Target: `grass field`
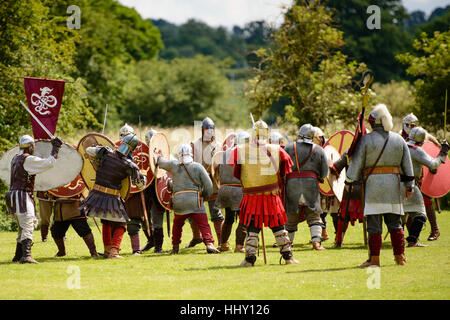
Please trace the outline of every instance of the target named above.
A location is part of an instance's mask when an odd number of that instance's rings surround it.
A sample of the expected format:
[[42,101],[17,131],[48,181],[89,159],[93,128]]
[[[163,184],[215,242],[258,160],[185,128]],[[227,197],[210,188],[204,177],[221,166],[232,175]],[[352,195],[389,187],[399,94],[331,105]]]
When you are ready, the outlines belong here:
[[[184,227],[180,255],[170,256],[171,243],[165,232],[164,254],[146,253],[140,256],[132,256],[129,237],[125,233],[121,253],[125,259],[91,259],[82,239],[70,227],[67,237],[66,247],[67,257],[55,258],[56,246],[51,238],[46,243],[40,242],[40,231],[35,231],[35,243],[32,249],[33,257],[41,263],[37,265],[10,263],[14,254],[16,232],[0,232],[0,299],[109,299],[232,300],[269,300],[378,299],[397,300],[420,299],[445,300],[450,298],[450,265],[449,254],[450,226],[449,211],[444,211],[437,217],[442,235],[436,242],[425,241],[430,231],[428,222],[421,236],[422,242],[430,246],[425,248],[406,248],[407,266],[395,266],[389,236],[383,243],[379,273],[370,273],[366,270],[355,267],[367,258],[367,251],[363,245],[362,225],[358,224],[348,229],[343,247],[339,249],[332,249],[332,239],[322,243],[327,250],[320,252],[310,250],[309,231],[305,223],[300,224],[295,238],[294,257],[300,261],[298,265],[279,265],[279,253],[277,248],[272,248],[274,238],[269,228],[264,229],[265,241],[267,249],[267,265],[264,265],[262,250],[253,268],[240,268],[236,266],[244,259],[244,254],[228,252],[215,255],[207,254],[203,243],[191,249],[183,249],[192,236],[188,223]],[[103,251],[101,236],[96,228],[92,225],[98,251]],[[333,234],[334,230],[329,216],[329,234]],[[379,276],[379,289],[373,280]],[[141,232],[141,241],[143,246],[145,237]],[[234,228],[231,240],[234,248]]]

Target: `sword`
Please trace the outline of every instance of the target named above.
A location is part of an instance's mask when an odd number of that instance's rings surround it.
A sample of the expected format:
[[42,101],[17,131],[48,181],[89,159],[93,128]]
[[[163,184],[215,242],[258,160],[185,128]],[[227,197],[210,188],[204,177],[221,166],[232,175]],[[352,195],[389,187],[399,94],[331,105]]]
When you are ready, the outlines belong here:
[[288,143],[291,143],[292,142],[290,138],[288,137],[286,133],[284,133],[284,137],[287,139]]
[[30,109],[24,104],[22,100],[20,100],[20,102],[24,108],[28,111],[33,118],[47,134],[51,139],[53,139],[55,138],[53,134],[50,133],[50,132],[42,123],[36,116],[34,113],[32,113]]
[[254,120],[252,113],[250,113],[251,121],[252,121],[252,125],[253,127],[255,123]]

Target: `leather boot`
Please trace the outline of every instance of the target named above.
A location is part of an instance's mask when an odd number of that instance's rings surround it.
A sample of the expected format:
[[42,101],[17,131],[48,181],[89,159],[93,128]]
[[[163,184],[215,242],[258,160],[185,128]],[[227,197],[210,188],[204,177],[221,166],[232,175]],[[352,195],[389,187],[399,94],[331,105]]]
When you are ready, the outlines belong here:
[[214,227],[218,241],[218,245],[220,246],[222,242],[222,226],[224,221],[222,220],[218,220],[220,221],[213,221]]
[[[237,229],[236,227],[235,235],[236,239],[235,237],[236,248],[243,248],[244,246],[245,239],[247,234],[246,228],[244,225],[240,224],[239,223]],[[235,252],[237,252],[236,249]],[[240,250],[239,252],[241,252]]]
[[123,258],[123,257],[119,255],[119,249],[115,248],[116,247],[111,247],[108,257],[109,259],[122,258]]
[[104,247],[104,251],[103,256],[104,258],[108,258],[110,254],[111,249],[111,245],[105,245]]
[[376,266],[380,267],[380,263],[379,256],[370,256],[368,260],[367,261],[363,263],[358,265],[359,267],[363,267]]
[[322,233],[321,237],[322,241],[325,241],[329,239],[330,238],[326,228],[324,228],[323,230],[322,228]]
[[325,249],[321,244],[321,243],[317,241],[313,241],[315,242],[312,242],[312,245],[313,249],[318,251],[325,250]]
[[152,229],[151,229],[149,234],[147,230],[143,230],[144,233],[147,239],[147,244],[140,250],[142,251],[146,251],[154,247],[155,246],[154,239],[154,234]]
[[42,242],[46,242],[47,240],[48,233],[49,227],[48,225],[41,225],[40,229],[41,233],[41,236]]
[[22,244],[18,242],[16,242],[16,249],[15,254],[12,260],[12,262],[19,262],[23,255],[22,246]]
[[155,244],[154,253],[162,253],[163,240],[164,238],[163,228],[155,228],[154,231],[154,242]]
[[53,238],[56,245],[57,245],[58,251],[55,256],[56,257],[61,257],[66,256],[65,246],[64,239],[62,238]]
[[34,263],[38,264],[40,262],[38,262],[32,258],[31,254],[32,240],[30,239],[26,239],[22,241],[22,247],[23,255],[20,261],[21,264],[28,263]]
[[198,244],[203,242],[198,225],[193,221],[190,225],[191,225],[192,233],[193,233],[193,237],[192,239],[186,247],[186,248],[190,248],[193,247]]
[[237,253],[245,253],[245,249],[243,245],[236,245],[234,252]]
[[94,237],[92,233],[89,233],[89,234],[83,237],[83,239],[85,243],[89,250],[91,257],[96,258],[100,257],[99,256],[98,251],[97,253]]
[[440,232],[438,227],[436,213],[433,206],[432,205],[430,206],[426,206],[425,208],[427,217],[430,223],[431,228],[431,232],[427,240],[430,241],[432,241],[437,240],[440,235]]
[[135,255],[139,255],[141,254],[140,247],[140,240],[139,233],[134,234],[130,235],[131,246],[132,250],[132,254]]
[[397,265],[406,265],[407,263],[406,264],[406,259],[404,254],[399,254],[401,255],[394,255],[394,259],[395,259]]
[[177,244],[178,245],[173,245],[173,247],[170,253],[170,255],[177,254],[179,253],[179,245]]
[[228,251],[232,251],[232,248],[228,240],[230,236],[232,229],[232,224],[228,224],[224,223],[222,226],[222,233],[221,237],[222,237],[221,241],[220,250],[221,252]]
[[213,243],[206,243],[206,247],[207,253],[212,254],[220,253],[220,251],[215,247]]

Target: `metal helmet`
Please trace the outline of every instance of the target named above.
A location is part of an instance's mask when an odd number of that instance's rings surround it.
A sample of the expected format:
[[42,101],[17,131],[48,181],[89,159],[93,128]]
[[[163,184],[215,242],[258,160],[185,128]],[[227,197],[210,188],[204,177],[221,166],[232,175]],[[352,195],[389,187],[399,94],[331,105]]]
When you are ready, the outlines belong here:
[[417,126],[419,121],[417,117],[412,113],[409,114],[403,118],[402,123],[403,121],[403,130],[408,134],[410,133],[411,129]]
[[268,138],[269,132],[269,128],[267,124],[267,123],[260,119],[261,120],[256,121],[253,126],[253,137],[256,138],[257,141],[267,140]]
[[138,144],[140,142],[134,133],[129,133],[131,134],[126,135],[121,138],[121,144],[118,148],[117,151],[131,159],[132,159],[132,153]]
[[237,144],[241,144],[248,143],[250,140],[250,136],[248,132],[244,131],[239,131],[241,132],[238,132],[235,138],[235,143]]
[[298,137],[303,140],[303,142],[311,144],[313,144],[313,141],[315,133],[314,127],[310,124],[305,124],[301,126],[298,132]]
[[318,127],[314,127],[314,137],[313,142],[317,144],[318,145],[322,146],[325,144],[325,140],[326,140],[325,136],[322,130]]
[[31,147],[35,142],[34,138],[29,135],[23,135],[19,140],[19,148],[21,149],[25,149]]
[[119,134],[119,138],[122,138],[127,135],[131,133],[134,133],[134,129],[129,125],[127,123],[120,129]]
[[392,117],[385,104],[379,104],[374,107],[374,109],[370,112],[368,121],[372,127],[375,125],[382,125],[385,131],[391,131],[393,127],[393,124]]
[[188,163],[193,162],[193,152],[192,148],[190,144],[180,144],[178,155],[180,162],[184,163]]
[[212,119],[208,117],[207,117],[203,119],[202,124],[202,129],[214,129],[215,127],[215,125]]
[[419,145],[423,144],[424,141],[426,136],[426,131],[421,127],[415,127],[411,129],[409,135],[409,139],[407,143],[410,145]]
[[281,145],[282,143],[283,138],[282,135],[278,132],[271,132],[268,139],[270,144],[276,144]]
[[157,131],[153,129],[150,129],[150,130],[146,132],[145,137],[145,141],[148,146],[150,143],[150,141],[153,135],[157,133]]

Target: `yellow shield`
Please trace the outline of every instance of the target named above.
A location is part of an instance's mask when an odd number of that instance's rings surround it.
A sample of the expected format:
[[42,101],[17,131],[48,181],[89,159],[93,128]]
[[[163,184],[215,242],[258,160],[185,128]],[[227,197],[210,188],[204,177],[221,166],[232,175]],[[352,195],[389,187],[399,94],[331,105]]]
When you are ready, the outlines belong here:
[[[82,138],[79,142],[77,148],[83,159],[83,166],[81,170],[80,174],[86,186],[91,191],[95,183],[96,176],[96,172],[98,165],[93,158],[89,156],[86,152],[86,148],[93,146],[107,146],[112,149],[116,149],[114,143],[107,137],[101,134],[97,133],[89,133]],[[122,187],[120,193],[121,197],[125,200],[129,196],[131,185],[131,181],[130,176],[122,180]]]

